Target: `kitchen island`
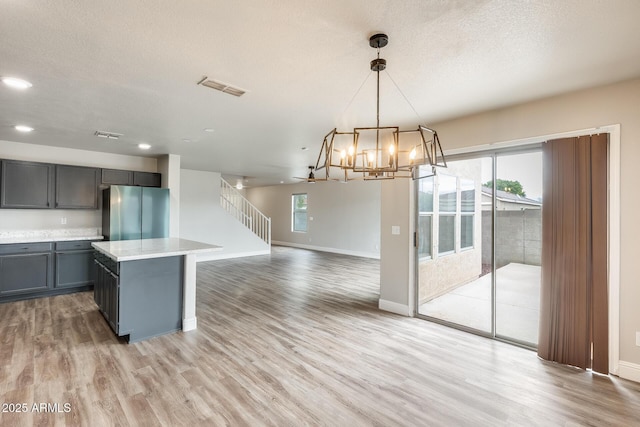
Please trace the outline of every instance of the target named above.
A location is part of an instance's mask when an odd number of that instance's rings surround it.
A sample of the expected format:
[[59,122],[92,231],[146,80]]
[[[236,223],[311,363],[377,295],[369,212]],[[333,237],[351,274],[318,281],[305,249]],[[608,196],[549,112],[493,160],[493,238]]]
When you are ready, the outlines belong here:
[[98,268],[94,297],[101,311],[115,333],[120,336],[128,336],[129,343],[180,330],[187,331],[198,328],[195,310],[196,298],[196,254],[220,251],[223,247],[179,238],[159,238],[151,239],[97,242],[91,243],[96,251],[95,261]]

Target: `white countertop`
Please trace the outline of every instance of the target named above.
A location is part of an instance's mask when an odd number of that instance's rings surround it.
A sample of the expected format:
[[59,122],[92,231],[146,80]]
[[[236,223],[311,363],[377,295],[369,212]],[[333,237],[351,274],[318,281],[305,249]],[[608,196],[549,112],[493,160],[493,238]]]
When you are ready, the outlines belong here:
[[100,234],[100,230],[95,228],[87,228],[83,229],[53,229],[31,230],[16,230],[6,231],[0,230],[0,244],[15,244],[24,243],[47,242],[86,240],[103,240],[103,236]]
[[220,246],[189,240],[177,238],[160,238],[156,239],[130,240],[95,242],[91,245],[99,251],[118,262],[153,258],[175,256],[220,251],[224,248]]

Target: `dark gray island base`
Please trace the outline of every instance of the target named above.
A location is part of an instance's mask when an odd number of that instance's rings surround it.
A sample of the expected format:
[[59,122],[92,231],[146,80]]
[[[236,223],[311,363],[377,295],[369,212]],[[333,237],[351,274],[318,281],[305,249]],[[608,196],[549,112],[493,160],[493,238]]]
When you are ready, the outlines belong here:
[[220,246],[178,238],[156,238],[152,239],[95,242],[91,244],[96,250],[96,261],[100,270],[96,282],[95,301],[112,328],[118,336],[128,336],[129,343],[176,331],[180,329],[185,332],[197,329],[196,306],[196,255],[223,250]]
[[97,271],[94,289],[94,299],[103,315],[116,335],[127,338],[130,343],[177,331],[182,329],[184,256],[174,256],[124,261],[118,262],[96,250],[95,259]]

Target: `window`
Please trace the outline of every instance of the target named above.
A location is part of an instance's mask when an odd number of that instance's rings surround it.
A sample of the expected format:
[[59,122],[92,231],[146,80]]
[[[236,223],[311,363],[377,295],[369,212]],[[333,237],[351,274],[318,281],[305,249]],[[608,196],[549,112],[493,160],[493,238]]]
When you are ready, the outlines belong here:
[[457,199],[458,195],[457,190],[457,177],[453,176],[439,175],[438,192],[439,210],[438,229],[438,250],[439,254],[451,253],[455,251],[455,229],[456,221]]
[[451,175],[439,174],[439,175],[422,178],[418,181],[418,222],[417,226],[418,250],[418,255],[421,260],[451,254],[473,248],[474,244],[476,205],[476,181]]
[[464,179],[460,179],[461,208],[460,229],[460,249],[466,249],[474,247],[473,235],[475,207],[475,186],[473,180]]
[[418,203],[419,207],[418,228],[418,252],[420,258],[430,258],[432,255],[432,225],[434,197],[434,180],[432,176],[418,180]]
[[292,231],[297,232],[307,232],[307,194],[293,194],[292,197]]

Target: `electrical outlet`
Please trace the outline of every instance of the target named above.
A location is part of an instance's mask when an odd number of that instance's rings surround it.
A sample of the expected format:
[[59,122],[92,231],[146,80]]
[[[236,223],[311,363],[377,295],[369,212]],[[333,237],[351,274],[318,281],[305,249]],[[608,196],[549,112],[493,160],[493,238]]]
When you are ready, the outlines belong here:
[[636,346],[640,346],[640,332],[636,332]]
[[62,217],[60,218],[60,222],[62,225],[66,225],[67,223],[67,219],[66,217]]
[[400,226],[392,226],[391,229],[391,234],[394,235],[400,235]]

